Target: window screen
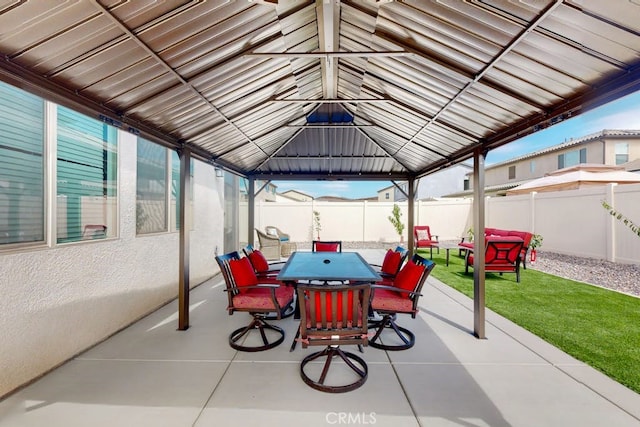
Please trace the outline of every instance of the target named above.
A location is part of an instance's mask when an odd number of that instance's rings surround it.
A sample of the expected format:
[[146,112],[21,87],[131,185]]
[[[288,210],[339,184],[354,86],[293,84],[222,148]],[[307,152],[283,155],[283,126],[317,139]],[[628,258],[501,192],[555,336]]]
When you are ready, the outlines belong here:
[[110,237],[116,236],[117,201],[117,130],[106,124],[64,107],[58,106],[57,111],[57,194],[56,202],[57,216],[57,242],[61,243]]
[[44,242],[45,237],[44,170],[44,100],[21,90],[0,82],[0,245],[31,242]]
[[167,196],[168,162],[167,149],[159,145],[138,137],[137,148],[137,169],[136,228],[138,234],[154,233],[167,231]]

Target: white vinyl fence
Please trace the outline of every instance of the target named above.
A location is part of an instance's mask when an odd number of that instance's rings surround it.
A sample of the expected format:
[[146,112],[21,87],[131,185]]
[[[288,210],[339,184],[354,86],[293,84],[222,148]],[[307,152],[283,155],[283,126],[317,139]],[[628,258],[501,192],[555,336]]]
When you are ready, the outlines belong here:
[[[566,191],[538,193],[516,196],[486,198],[486,227],[528,231],[543,235],[542,250],[627,263],[640,263],[640,238],[627,226],[610,215],[601,205],[604,200],[636,224],[640,224],[640,184],[626,185],[611,185]],[[269,225],[273,225],[290,234],[293,242],[308,242],[318,237],[313,227],[313,211],[319,212],[321,225],[320,238],[324,240],[335,240],[365,242],[399,242],[399,237],[388,218],[391,214],[394,203],[389,202],[260,202],[256,204],[255,226],[262,230]],[[445,199],[434,201],[420,201],[415,204],[416,225],[430,225],[433,234],[437,234],[441,240],[455,240],[465,235],[472,223],[472,199]],[[400,202],[403,224],[407,225],[407,202]],[[405,242],[410,233],[405,227],[404,236]],[[246,241],[246,236],[241,236],[242,241]]]

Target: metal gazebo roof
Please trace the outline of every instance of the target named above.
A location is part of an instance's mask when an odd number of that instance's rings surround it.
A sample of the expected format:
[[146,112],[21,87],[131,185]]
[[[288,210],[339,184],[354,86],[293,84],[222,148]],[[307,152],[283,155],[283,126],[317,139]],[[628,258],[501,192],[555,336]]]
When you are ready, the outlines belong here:
[[640,88],[640,2],[633,0],[408,1],[364,0],[271,1],[267,0],[204,1],[198,0],[150,1],[80,0],[75,2],[57,1],[0,2],[0,78],[86,112],[115,125],[178,149],[187,145],[194,156],[245,176],[274,179],[310,179],[326,177],[365,179],[417,178],[471,157],[475,149],[489,150]]

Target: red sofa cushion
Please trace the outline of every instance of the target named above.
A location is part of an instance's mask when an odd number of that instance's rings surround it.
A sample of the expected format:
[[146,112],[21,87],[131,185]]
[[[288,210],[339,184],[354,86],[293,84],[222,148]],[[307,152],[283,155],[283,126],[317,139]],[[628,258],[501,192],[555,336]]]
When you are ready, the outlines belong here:
[[509,231],[509,236],[513,236],[518,237],[522,239],[524,243],[523,245],[523,249],[527,248],[529,245],[533,235],[532,233],[522,231],[512,230],[513,231]]
[[487,240],[490,241],[512,241],[520,239],[520,238],[516,236],[500,235],[493,235],[491,236],[487,236]]

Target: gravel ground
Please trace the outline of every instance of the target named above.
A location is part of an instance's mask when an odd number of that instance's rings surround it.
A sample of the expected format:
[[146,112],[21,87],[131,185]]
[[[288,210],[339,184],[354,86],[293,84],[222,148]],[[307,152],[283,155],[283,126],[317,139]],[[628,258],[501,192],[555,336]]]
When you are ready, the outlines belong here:
[[[558,276],[595,285],[640,297],[640,265],[615,263],[604,260],[565,255],[539,250],[535,264],[528,262],[526,267]],[[399,242],[343,242],[343,249],[383,249],[392,248],[400,244]],[[298,242],[298,249],[311,249],[311,242]]]
[[558,276],[592,284],[633,295],[640,296],[640,265],[615,263],[604,260],[572,256],[548,252],[538,251],[537,261],[532,265],[527,262],[527,267]]

